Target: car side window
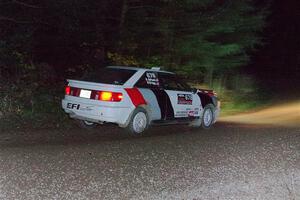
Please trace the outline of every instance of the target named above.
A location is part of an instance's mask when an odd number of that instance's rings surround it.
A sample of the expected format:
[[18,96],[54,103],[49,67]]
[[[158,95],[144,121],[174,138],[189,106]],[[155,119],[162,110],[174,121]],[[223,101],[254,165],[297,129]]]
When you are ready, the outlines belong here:
[[145,88],[156,88],[160,87],[160,82],[158,77],[158,73],[156,72],[150,71],[146,71],[137,82],[135,85],[136,87]]
[[159,79],[161,84],[164,89],[171,90],[187,91],[191,91],[191,88],[186,84],[179,80],[176,75],[172,74],[164,73],[160,73],[159,75]]

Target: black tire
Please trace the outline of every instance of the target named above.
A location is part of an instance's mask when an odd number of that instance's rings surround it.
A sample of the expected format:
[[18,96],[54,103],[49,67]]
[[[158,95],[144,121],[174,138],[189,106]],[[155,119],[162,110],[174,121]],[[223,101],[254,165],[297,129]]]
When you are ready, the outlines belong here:
[[209,129],[212,125],[214,121],[214,111],[215,109],[213,105],[211,104],[207,104],[204,108],[203,113],[201,118],[202,122],[201,120],[201,125],[203,129]]
[[[149,118],[147,112],[144,108],[139,107],[135,109],[132,114],[131,117],[130,121],[126,128],[127,131],[130,135],[135,136],[140,136],[144,135],[146,130],[148,129],[149,125]],[[138,123],[141,125],[141,126],[137,126],[139,125],[135,123]],[[141,121],[136,121],[136,120],[140,120]],[[139,127],[140,129],[140,130],[138,129]],[[141,124],[140,123],[144,123],[142,124]]]
[[90,130],[94,128],[99,124],[91,122],[84,120],[76,120],[76,124],[81,128]]

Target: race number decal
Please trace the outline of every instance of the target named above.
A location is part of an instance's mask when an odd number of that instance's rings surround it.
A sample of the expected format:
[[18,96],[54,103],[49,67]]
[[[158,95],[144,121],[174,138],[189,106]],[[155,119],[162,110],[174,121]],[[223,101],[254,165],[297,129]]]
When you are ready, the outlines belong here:
[[192,105],[192,94],[177,94],[178,102],[176,103],[181,104],[188,105]]
[[152,85],[159,86],[159,80],[156,73],[151,72],[147,72],[146,75],[145,79],[148,85]]

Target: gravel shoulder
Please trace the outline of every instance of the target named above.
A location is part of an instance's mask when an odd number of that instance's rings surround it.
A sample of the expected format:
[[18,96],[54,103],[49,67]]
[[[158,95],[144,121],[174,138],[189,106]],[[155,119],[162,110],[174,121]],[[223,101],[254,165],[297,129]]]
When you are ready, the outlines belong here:
[[67,130],[27,130],[15,132],[0,132],[0,199],[300,199],[300,127],[281,127],[250,125],[239,125],[227,123],[219,123],[209,131],[195,130],[179,126],[153,127],[150,135],[139,138],[132,138],[127,136],[118,128],[114,126],[101,127],[93,131],[86,131],[75,129]]

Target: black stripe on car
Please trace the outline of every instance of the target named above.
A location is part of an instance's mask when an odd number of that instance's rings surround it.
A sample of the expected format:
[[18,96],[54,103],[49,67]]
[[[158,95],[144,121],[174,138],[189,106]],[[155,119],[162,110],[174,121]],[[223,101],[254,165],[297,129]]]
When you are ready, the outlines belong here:
[[175,119],[174,114],[174,110],[171,103],[170,99],[168,95],[164,90],[160,89],[151,89],[155,95],[157,99],[160,108],[161,114],[161,119],[164,120],[170,120]]

